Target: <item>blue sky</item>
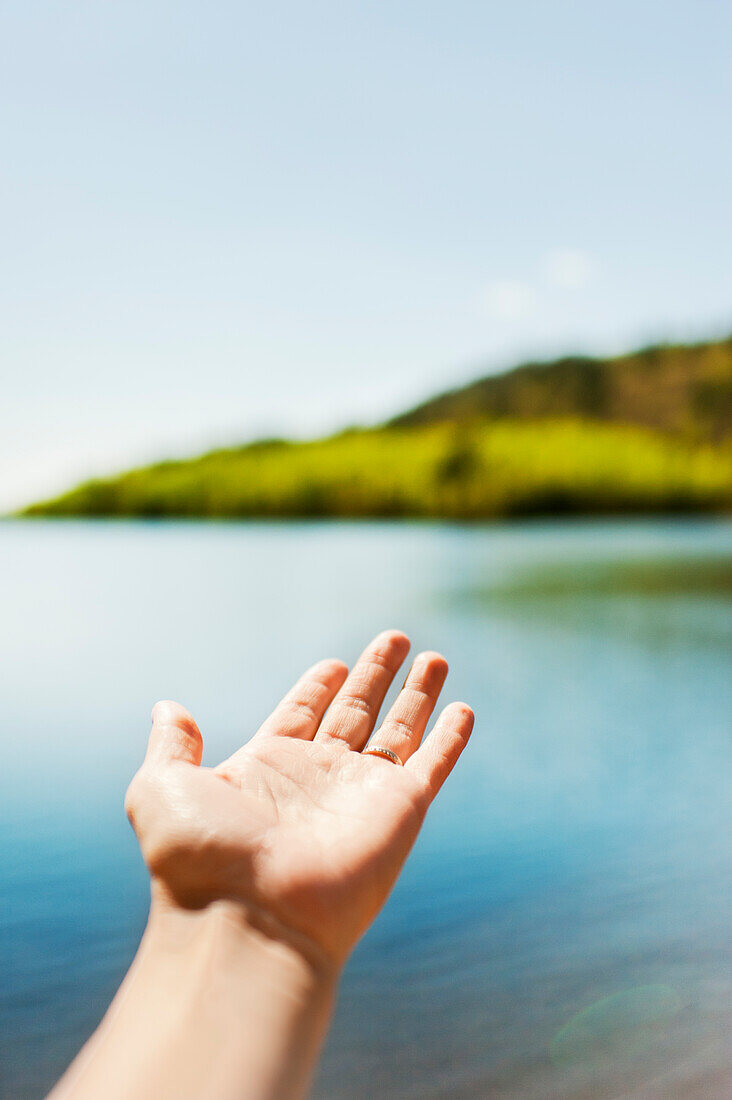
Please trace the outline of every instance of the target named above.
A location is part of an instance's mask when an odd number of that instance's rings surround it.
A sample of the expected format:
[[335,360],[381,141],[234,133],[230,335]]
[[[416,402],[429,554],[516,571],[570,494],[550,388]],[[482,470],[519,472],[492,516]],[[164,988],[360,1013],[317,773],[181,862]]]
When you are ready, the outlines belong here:
[[0,507],[12,507],[90,475],[265,433],[307,434],[382,417],[432,392],[531,355],[618,350],[660,338],[697,338],[732,331],[732,118],[732,7],[725,0],[480,2],[284,0],[267,4],[84,0],[74,4],[9,0],[0,5],[0,357],[4,376],[0,421]]

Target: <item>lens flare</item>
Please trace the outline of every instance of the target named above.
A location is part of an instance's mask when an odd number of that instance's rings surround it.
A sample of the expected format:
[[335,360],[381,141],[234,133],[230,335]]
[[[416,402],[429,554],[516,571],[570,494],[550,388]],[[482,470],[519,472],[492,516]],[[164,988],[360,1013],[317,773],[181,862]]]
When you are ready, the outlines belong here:
[[667,985],[655,984],[625,990],[603,999],[582,1010],[559,1031],[549,1044],[549,1055],[553,1064],[559,1068],[594,1067],[625,1064],[663,1044],[666,1034],[666,1025],[681,1009],[681,1001],[677,991]]

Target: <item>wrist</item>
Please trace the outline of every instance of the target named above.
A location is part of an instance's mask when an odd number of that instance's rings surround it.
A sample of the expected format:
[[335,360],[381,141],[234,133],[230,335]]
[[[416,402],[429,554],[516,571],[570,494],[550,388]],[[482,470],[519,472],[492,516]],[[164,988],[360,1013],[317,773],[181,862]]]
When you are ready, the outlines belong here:
[[184,1091],[183,1080],[176,1095],[226,1100],[240,1094],[235,1083],[248,1080],[252,1100],[292,1100],[304,1096],[333,1009],[339,969],[308,942],[282,928],[268,915],[235,902],[219,900],[199,910],[183,910],[157,897],[153,902],[139,957],[145,999],[168,1017],[169,1049],[168,1060],[187,1065]]
[[320,947],[307,937],[282,925],[278,920],[259,908],[222,898],[196,910],[181,908],[153,889],[151,908],[141,950],[160,961],[169,960],[195,983],[197,976],[209,982],[220,974],[250,983],[254,975],[267,976],[303,996],[321,996],[335,989],[341,969]]

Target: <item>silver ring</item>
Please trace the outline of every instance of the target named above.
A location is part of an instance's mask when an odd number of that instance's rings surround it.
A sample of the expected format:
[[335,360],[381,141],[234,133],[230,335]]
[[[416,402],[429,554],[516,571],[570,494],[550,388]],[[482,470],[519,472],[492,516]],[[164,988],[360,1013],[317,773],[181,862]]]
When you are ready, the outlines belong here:
[[396,753],[386,747],[377,745],[369,745],[363,750],[363,754],[372,754],[381,756],[402,767],[403,763]]

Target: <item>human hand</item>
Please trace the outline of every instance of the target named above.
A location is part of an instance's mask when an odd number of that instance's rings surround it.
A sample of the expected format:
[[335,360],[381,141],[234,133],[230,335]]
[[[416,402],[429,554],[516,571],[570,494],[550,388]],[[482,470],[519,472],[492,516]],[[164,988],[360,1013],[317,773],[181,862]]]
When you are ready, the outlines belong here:
[[201,767],[202,739],[196,723],[184,708],[170,701],[156,704],[146,760],[129,787],[126,806],[152,878],[153,905],[199,911],[220,900],[234,902],[248,921],[302,949],[339,966],[383,905],[416,837],[427,809],[468,741],[474,713],[461,702],[447,706],[423,744],[419,744],[447,675],[447,664],[439,654],[423,653],[416,658],[400,694],[371,743],[394,751],[404,766],[365,751],[383,699],[410,646],[405,634],[388,630],[372,641],[350,673],[340,660],[324,660],[307,671],[250,741],[217,767]]

